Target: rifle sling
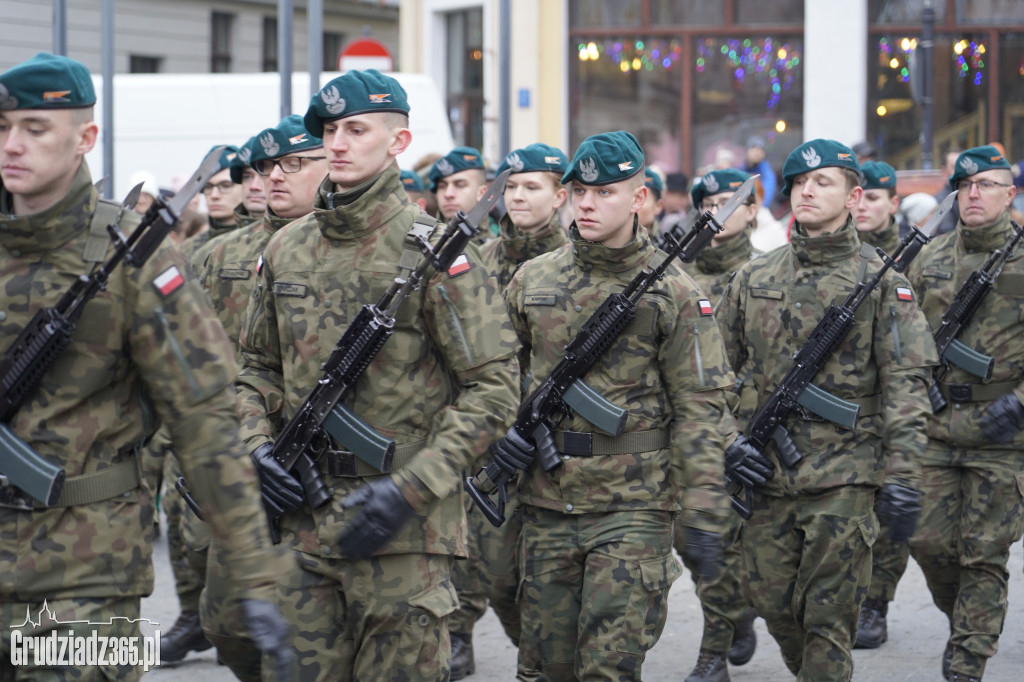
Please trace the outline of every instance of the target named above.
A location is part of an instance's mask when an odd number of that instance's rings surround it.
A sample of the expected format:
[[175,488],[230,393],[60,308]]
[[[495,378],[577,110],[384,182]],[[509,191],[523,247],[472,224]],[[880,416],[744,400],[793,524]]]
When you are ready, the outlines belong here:
[[349,477],[359,477],[374,476],[399,470],[405,467],[412,459],[426,445],[426,439],[400,445],[396,445],[391,469],[387,471],[379,471],[371,465],[364,462],[351,452],[339,450],[328,450],[319,458],[319,467],[325,473],[332,476]]
[[[130,457],[107,468],[81,475],[67,478],[56,503],[50,508],[82,506],[114,498],[130,492],[140,486],[141,481],[139,456],[137,450],[133,450]],[[12,485],[0,485],[0,506],[26,510],[40,510],[48,508],[30,497]]]
[[631,454],[656,451],[667,447],[671,441],[671,432],[669,428],[624,433],[615,437],[596,432],[555,431],[553,435],[555,444],[559,452],[566,455],[583,457],[604,455]]
[[110,239],[110,235],[107,229],[109,225],[119,222],[122,208],[119,204],[102,198],[98,198],[96,207],[91,220],[89,234],[84,247],[82,257],[84,261],[92,263],[100,263],[106,260]]
[[1003,382],[987,384],[953,383],[939,382],[939,386],[945,398],[955,403],[974,402],[984,402],[994,400],[1016,388],[1019,382]]

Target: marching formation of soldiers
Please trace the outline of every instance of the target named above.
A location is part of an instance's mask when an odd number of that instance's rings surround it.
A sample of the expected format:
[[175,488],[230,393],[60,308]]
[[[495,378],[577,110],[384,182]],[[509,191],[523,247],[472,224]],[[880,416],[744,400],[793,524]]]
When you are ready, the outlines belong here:
[[[102,199],[83,157],[97,142],[92,78],[77,60],[42,53],[0,74],[0,553],[0,680],[138,679],[135,663],[13,665],[11,627],[46,604],[56,623],[26,622],[26,635],[46,637],[57,628],[86,636],[100,622],[110,636],[138,637],[141,598],[153,591],[152,548],[157,495],[163,489],[182,616],[164,639],[164,661],[211,648],[240,680],[457,680],[474,674],[473,625],[490,604],[518,653],[518,680],[640,680],[645,655],[662,637],[671,585],[689,568],[704,612],[700,654],[686,682],[724,682],[755,654],[754,618],[763,618],[791,674],[804,682],[852,679],[853,649],[885,642],[887,607],[912,554],[949,626],[949,640],[936,646],[936,676],[954,682],[979,681],[998,646],[1007,607],[1007,556],[1024,529],[1024,231],[1009,213],[1015,193],[1010,164],[994,145],[959,153],[948,181],[952,193],[929,220],[900,235],[895,170],[832,139],[810,139],[787,156],[778,190],[793,210],[787,242],[762,252],[753,241],[763,194],[756,169],[711,168],[688,187],[693,210],[665,222],[662,195],[680,188],[650,169],[639,141],[625,130],[590,135],[571,155],[541,142],[511,151],[491,179],[479,151],[459,146],[420,174],[400,170],[395,159],[410,145],[410,103],[397,80],[373,70],[346,72],[314,94],[304,116],[290,115],[239,146],[215,147],[178,194],[135,213],[136,191],[121,203]],[[209,228],[177,246],[168,238],[199,191],[210,205]],[[960,212],[956,230],[932,237],[954,200]],[[432,191],[437,214],[423,210]]]

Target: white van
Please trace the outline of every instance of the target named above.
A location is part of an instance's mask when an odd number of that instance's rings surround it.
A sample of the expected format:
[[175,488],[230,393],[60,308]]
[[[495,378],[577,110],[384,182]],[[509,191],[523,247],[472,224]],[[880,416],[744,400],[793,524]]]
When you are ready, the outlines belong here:
[[[113,173],[103,167],[102,77],[93,76],[97,94],[96,121],[101,127],[99,141],[86,158],[94,179],[113,176],[112,186],[114,199],[124,197],[131,188],[130,181],[134,173],[145,170],[154,176],[159,187],[171,187],[173,177],[189,177],[210,147],[220,144],[240,145],[262,130],[280,122],[280,79],[278,73],[249,73],[245,74],[118,74],[114,76]],[[398,80],[406,91],[410,104],[410,127],[413,133],[411,146],[397,159],[402,168],[411,169],[420,158],[429,153],[446,154],[455,146],[441,93],[432,79],[422,74],[394,72],[389,74]],[[310,99],[308,72],[295,72],[292,81],[292,112],[304,115]],[[337,71],[321,73],[321,85],[340,75]]]

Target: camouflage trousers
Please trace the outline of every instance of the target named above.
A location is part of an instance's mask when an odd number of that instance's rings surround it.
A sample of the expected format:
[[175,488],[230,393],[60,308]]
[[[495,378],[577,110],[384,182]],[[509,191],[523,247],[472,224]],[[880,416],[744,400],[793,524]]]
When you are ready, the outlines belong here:
[[[96,682],[108,680],[135,681],[143,675],[143,665],[132,665],[130,659],[124,660],[120,652],[123,647],[115,651],[108,646],[102,653],[108,665],[76,665],[71,650],[67,650],[69,665],[36,665],[36,646],[29,648],[25,638],[50,637],[66,639],[70,631],[77,637],[89,638],[92,634],[109,638],[133,638],[127,642],[136,645],[137,656],[143,656],[143,647],[138,620],[140,616],[140,597],[72,599],[52,599],[45,602],[24,603],[10,602],[0,604],[0,615],[3,625],[0,629],[0,682],[63,682],[67,681]],[[21,627],[12,627],[25,621],[29,615],[33,622]],[[52,614],[52,618],[46,615],[46,608]]]
[[873,511],[876,490],[865,487],[843,487],[820,494],[795,497],[772,497],[756,491],[753,496],[753,515],[746,523],[742,545],[743,583],[751,603],[780,647],[784,662],[800,682],[850,681],[853,672],[852,645],[860,609],[870,580],[871,548],[877,534],[877,520]]
[[[897,585],[905,572],[909,561],[910,549],[907,542],[895,542],[890,539],[888,526],[879,518],[879,530],[878,537],[872,548],[872,556],[871,579],[867,594],[867,598],[883,601],[887,603],[894,600]],[[876,498],[875,508],[876,516],[878,511],[878,502]]]
[[[736,623],[741,621],[747,614],[750,606],[741,586],[741,544],[743,520],[738,514],[729,513],[729,528],[723,532],[723,562],[718,576],[711,581],[698,580],[694,568],[684,558],[683,563],[690,570],[695,582],[697,595],[701,603],[704,626],[700,648],[726,655],[732,643]],[[678,519],[674,529],[674,546],[678,554],[683,558],[685,546],[685,527],[678,523]]]
[[923,463],[923,508],[916,532],[910,543],[911,552],[923,571],[934,602],[950,621],[953,650],[952,670],[977,677],[983,674],[987,660],[996,654],[1007,610],[1008,577],[1007,564],[1011,545],[1020,539],[1024,530],[1024,455],[1004,451],[952,450],[932,440]]
[[[447,618],[457,605],[457,597],[450,578],[452,558],[448,556],[420,554],[383,555],[364,560],[330,559],[297,552],[298,570],[288,573],[277,584],[276,601],[284,616],[292,625],[297,659],[294,679],[306,682],[344,679],[354,682],[368,682],[385,679],[407,682],[445,682],[450,676],[451,646]],[[264,659],[264,678],[270,682],[273,666]]]
[[525,505],[519,547],[522,581],[520,601],[522,624],[521,648],[537,653],[544,679],[553,682],[597,679],[626,681],[641,679],[641,667],[647,652],[658,642],[666,621],[669,588],[683,570],[672,552],[672,513],[655,511],[625,511],[572,515]]
[[[203,559],[198,556],[189,556],[196,553],[190,550],[183,536],[184,519],[189,512],[181,496],[175,488],[175,483],[182,474],[182,469],[176,456],[169,456],[164,459],[164,492],[162,496],[163,508],[167,522],[168,550],[177,593],[182,611],[197,611],[204,580],[204,573],[195,569]],[[205,551],[201,554],[205,557]]]

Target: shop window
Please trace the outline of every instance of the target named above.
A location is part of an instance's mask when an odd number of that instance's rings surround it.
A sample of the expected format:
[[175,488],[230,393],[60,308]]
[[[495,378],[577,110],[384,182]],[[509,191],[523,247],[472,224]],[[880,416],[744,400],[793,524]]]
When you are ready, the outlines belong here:
[[1024,3],[1019,0],[955,0],[956,24],[990,24],[994,22],[1024,23]]
[[651,21],[653,25],[722,25],[725,20],[725,3],[717,2],[707,2],[703,0],[651,0]]
[[483,143],[483,110],[484,106],[483,83],[483,11],[479,7],[446,14],[446,33],[447,101],[450,119],[456,144],[482,149]]
[[785,23],[804,22],[804,0],[736,0],[736,23],[741,24],[779,24],[781,16],[785,18]]
[[575,27],[623,27],[640,26],[642,22],[642,0],[569,0],[570,24]]
[[946,6],[946,0],[868,0],[868,16],[871,24],[902,24],[919,25],[922,19],[922,15],[926,2],[929,2],[934,12],[935,20],[940,23],[945,20]]

